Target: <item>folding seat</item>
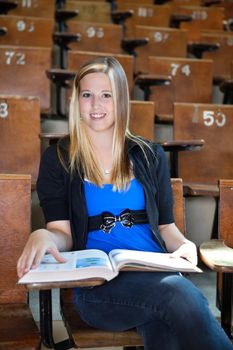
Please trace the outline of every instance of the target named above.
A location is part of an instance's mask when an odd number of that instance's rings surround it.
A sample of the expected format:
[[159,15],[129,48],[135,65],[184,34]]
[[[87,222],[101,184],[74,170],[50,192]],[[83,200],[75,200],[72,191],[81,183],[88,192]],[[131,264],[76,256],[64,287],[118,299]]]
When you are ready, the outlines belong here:
[[134,70],[136,75],[141,74],[145,74],[149,72],[149,56],[162,57],[172,57],[183,58],[187,57],[187,47],[188,43],[187,36],[187,31],[182,29],[170,28],[147,26],[135,26],[134,31],[136,37],[144,37],[149,39],[147,44],[142,47],[135,48],[136,57],[135,58],[135,68]]
[[193,6],[181,6],[176,9],[177,13],[190,16],[192,20],[188,22],[182,22],[179,28],[188,30],[188,41],[190,42],[194,41],[199,38],[199,34],[201,30],[223,30],[224,26],[224,19],[225,13],[224,8],[219,7]]
[[162,5],[146,4],[124,1],[126,2],[120,2],[116,5],[118,11],[132,11],[132,15],[127,18],[124,22],[124,29],[125,29],[124,33],[126,37],[133,37],[133,36],[137,37],[137,33],[135,31],[135,26],[141,26],[164,27],[169,27],[171,14],[171,7],[168,5]]
[[102,1],[93,1],[87,0],[89,1],[70,0],[66,0],[64,4],[61,9],[63,11],[76,11],[77,13],[77,17],[72,18],[78,21],[91,22],[93,22],[91,21],[102,23],[112,23],[111,12],[111,6],[110,2]]
[[155,57],[151,56],[148,58],[149,64],[149,69],[148,80],[151,76],[154,79],[162,77],[167,77],[167,84],[163,84],[155,86],[148,86],[147,99],[155,102],[156,106],[156,111],[155,122],[161,123],[172,123],[173,119],[173,102],[212,103],[213,62],[210,60],[201,60],[188,58],[166,57]]
[[196,103],[174,103],[174,121],[173,125],[174,131],[174,139],[192,138],[205,139],[205,146],[198,152],[194,152],[191,157],[187,152],[180,154],[179,161],[179,173],[185,183],[191,190],[193,187],[193,192],[198,191],[198,188],[204,192],[211,193],[218,195],[218,181],[220,178],[229,179],[233,178],[233,146],[231,148],[233,131],[233,106],[227,105]]
[[36,46],[45,47],[51,48],[52,44],[52,35],[54,28],[55,22],[53,18],[44,18],[21,16],[5,15],[1,15],[0,18],[1,26],[6,28],[6,32],[4,36],[0,36],[0,45],[32,46]]
[[201,58],[213,60],[213,68],[214,80],[216,84],[231,78],[231,66],[233,54],[233,33],[225,31],[201,31],[200,36],[197,43],[203,43],[214,44],[218,45],[216,49],[212,51],[204,51]]
[[225,179],[221,178],[218,183],[220,195],[219,202],[219,223],[218,232],[219,234],[218,239],[211,240],[203,242],[200,247],[200,256],[204,263],[212,270],[216,272],[218,276],[217,283],[217,296],[219,303],[218,305],[221,311],[221,324],[228,336],[232,339],[232,314],[233,292],[233,235],[232,231],[233,221],[233,179]]
[[28,304],[28,292],[24,287],[17,284],[16,264],[30,233],[30,218],[31,196],[31,183],[29,175],[13,175],[0,174],[0,231],[1,235],[0,244],[1,253],[0,266],[0,272],[2,277],[0,280],[0,348],[14,350],[40,350],[40,335]]
[[52,34],[54,30],[55,22],[53,18],[45,18],[10,15],[0,16],[1,25],[6,29],[5,35],[0,36],[0,67],[1,71],[0,94],[27,96],[38,96],[40,99],[41,112],[45,114],[51,113],[51,88],[50,83],[46,76],[45,71],[51,67],[52,63]]
[[51,62],[51,49],[44,47],[20,46],[9,46],[5,45],[0,47],[0,68],[1,72],[0,89],[0,94],[5,94],[15,96],[15,95],[24,96],[38,96],[40,99],[40,105],[42,113],[49,114],[51,110],[50,91],[50,83],[46,76],[45,71],[50,68]]
[[[53,1],[41,0],[14,0],[11,4],[15,4],[7,13],[10,15],[19,16],[34,17],[49,18],[53,19],[54,18],[55,8],[55,2]],[[8,1],[9,3],[12,1]]]
[[1,150],[0,165],[0,173],[11,174],[29,174],[31,178],[32,189],[34,189],[37,178],[40,159],[40,140],[39,136],[40,132],[40,106],[39,99],[35,97],[25,97],[0,95],[0,146]]

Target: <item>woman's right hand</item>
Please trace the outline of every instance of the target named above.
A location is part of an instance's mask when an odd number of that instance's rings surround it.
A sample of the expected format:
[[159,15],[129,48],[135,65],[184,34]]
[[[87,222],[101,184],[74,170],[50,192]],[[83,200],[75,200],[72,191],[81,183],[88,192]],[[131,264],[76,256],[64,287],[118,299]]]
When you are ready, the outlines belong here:
[[56,244],[52,237],[51,232],[46,229],[40,229],[31,233],[17,264],[17,273],[19,278],[20,278],[31,269],[33,269],[37,267],[41,261],[45,253],[51,253],[57,261],[62,263],[66,261],[59,252]]

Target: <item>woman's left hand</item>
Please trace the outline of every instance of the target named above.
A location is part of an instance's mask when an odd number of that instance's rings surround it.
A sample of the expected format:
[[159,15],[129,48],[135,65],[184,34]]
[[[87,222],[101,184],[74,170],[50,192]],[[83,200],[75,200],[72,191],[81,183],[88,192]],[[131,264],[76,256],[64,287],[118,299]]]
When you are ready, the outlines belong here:
[[173,253],[169,254],[173,257],[181,257],[186,259],[196,266],[198,262],[197,254],[197,250],[196,245],[192,242],[187,240],[176,250]]

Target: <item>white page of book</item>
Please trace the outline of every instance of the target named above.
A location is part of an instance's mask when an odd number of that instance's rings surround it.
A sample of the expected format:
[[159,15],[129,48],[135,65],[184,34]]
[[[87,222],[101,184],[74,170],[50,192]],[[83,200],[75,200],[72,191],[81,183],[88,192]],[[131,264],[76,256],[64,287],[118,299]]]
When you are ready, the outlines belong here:
[[124,266],[140,267],[141,266],[148,268],[158,268],[158,270],[177,271],[194,271],[201,272],[201,270],[197,268],[188,261],[182,258],[171,257],[169,253],[144,252],[142,251],[126,250],[116,249],[110,252],[111,259],[114,261],[118,269]]

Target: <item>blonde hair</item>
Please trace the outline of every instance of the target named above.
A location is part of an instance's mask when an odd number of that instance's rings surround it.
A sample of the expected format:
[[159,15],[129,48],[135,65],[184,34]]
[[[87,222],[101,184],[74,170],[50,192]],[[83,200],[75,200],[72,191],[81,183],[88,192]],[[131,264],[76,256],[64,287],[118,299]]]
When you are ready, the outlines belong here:
[[128,156],[126,139],[135,139],[137,143],[142,144],[139,139],[131,134],[128,128],[130,113],[130,106],[128,85],[125,73],[119,62],[114,57],[99,57],[83,65],[76,76],[74,80],[72,95],[70,104],[69,119],[69,132],[70,136],[69,155],[69,159],[71,174],[76,170],[80,173],[81,168],[87,179],[100,187],[104,183],[103,175],[95,156],[92,144],[88,135],[84,124],[81,120],[79,105],[80,82],[82,78],[88,74],[99,72],[106,74],[109,78],[112,90],[115,116],[115,121],[112,150],[113,160],[113,166],[111,174],[111,182],[114,186],[114,188],[120,190],[125,188],[130,181],[131,174],[130,163]]

